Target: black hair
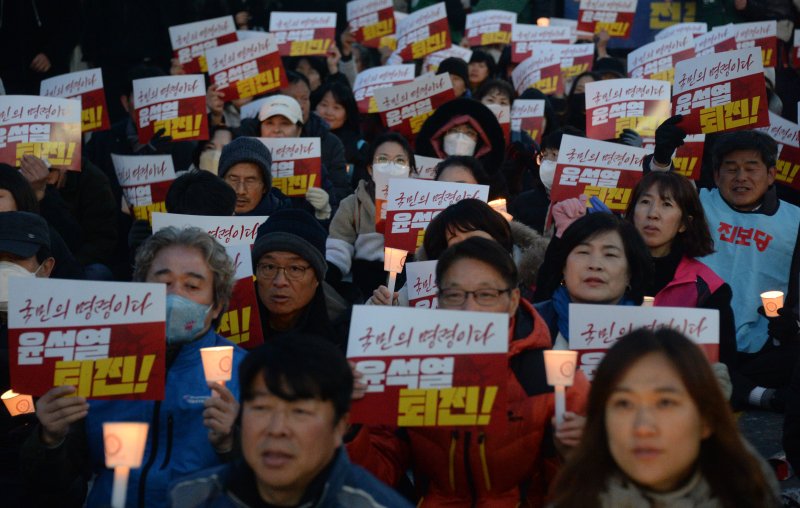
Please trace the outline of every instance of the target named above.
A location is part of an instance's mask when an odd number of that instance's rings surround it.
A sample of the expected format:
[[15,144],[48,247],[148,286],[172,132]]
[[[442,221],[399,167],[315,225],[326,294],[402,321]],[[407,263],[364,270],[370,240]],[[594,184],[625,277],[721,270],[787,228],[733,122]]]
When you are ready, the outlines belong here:
[[601,77],[598,73],[591,71],[587,71],[582,73],[575,77],[571,83],[570,89],[567,95],[570,97],[574,95],[577,85],[581,78],[588,76],[592,77],[594,81],[600,81]]
[[581,137],[585,137],[585,132],[572,126],[568,125],[554,130],[543,137],[540,149],[543,151],[549,148],[559,150],[561,143],[564,134]]
[[262,375],[266,386],[270,393],[284,400],[291,401],[306,399],[315,399],[332,402],[335,414],[335,425],[349,411],[353,388],[353,376],[348,363],[342,352],[329,341],[319,336],[295,332],[291,332],[265,343],[249,353],[239,367],[239,378],[242,401],[251,401],[256,395],[253,390],[254,381],[258,375]]
[[546,123],[542,136],[546,136],[561,125],[559,118],[552,104],[550,97],[539,90],[535,88],[528,88],[519,95],[518,99],[525,100],[544,100],[544,116]]
[[409,160],[409,166],[412,174],[416,174],[417,170],[414,153],[405,137],[397,132],[388,131],[378,136],[369,147],[367,158],[367,165],[371,166],[373,162],[376,151],[383,144],[389,142],[397,143],[401,146]]
[[[297,57],[287,57],[285,61],[285,68],[298,73],[305,77],[310,88],[310,80],[303,74],[296,70],[302,60],[306,60],[313,69],[319,74],[320,84],[325,82],[330,73],[327,66],[325,58],[316,56],[301,56]],[[290,83],[294,83],[294,81],[290,81]]]
[[610,213],[597,212],[589,213],[575,221],[565,230],[557,247],[555,255],[559,268],[545,272],[540,272],[538,284],[542,286],[543,294],[552,295],[564,278],[563,274],[567,259],[572,250],[582,243],[601,234],[613,231],[618,233],[622,241],[628,266],[629,281],[629,289],[627,295],[636,305],[641,304],[645,293],[645,288],[649,287],[654,271],[652,260],[649,250],[638,232],[632,224]]
[[285,71],[288,83],[288,85],[292,85],[302,81],[304,83],[308,86],[310,92],[311,89],[310,82],[306,76],[298,72],[293,70],[288,70],[288,67],[286,71]]
[[502,93],[508,96],[510,102],[516,98],[516,94],[511,84],[504,80],[500,79],[488,79],[483,82],[476,92],[474,96],[476,100],[480,101],[493,90],[497,90]]
[[441,285],[443,277],[455,262],[464,259],[471,259],[479,261],[491,266],[498,272],[506,283],[508,288],[517,288],[519,281],[518,271],[515,263],[508,251],[495,241],[480,237],[471,237],[446,249],[439,258],[436,268],[436,275],[437,285]]
[[507,253],[511,253],[513,246],[513,240],[509,223],[505,218],[486,203],[477,199],[465,199],[449,206],[433,218],[426,229],[423,241],[423,248],[428,259],[438,259],[448,247],[447,237],[449,232],[454,231],[468,232],[473,231],[483,231],[489,234]]
[[126,79],[122,90],[124,95],[127,97],[131,97],[133,90],[133,81],[136,80],[167,75],[162,69],[151,64],[141,63],[129,68],[126,73]]
[[349,86],[337,80],[329,80],[322,84],[314,94],[311,105],[311,110],[316,110],[317,105],[319,104],[327,93],[331,94],[335,102],[344,107],[346,115],[344,127],[355,132],[359,132],[359,114],[357,104],[353,92]]
[[195,170],[187,172],[175,179],[169,188],[165,200],[165,205],[168,213],[215,216],[230,216],[234,213],[236,201],[236,194],[232,187],[216,175],[204,170]]
[[5,163],[0,163],[0,189],[4,189],[10,192],[16,204],[17,210],[39,214],[39,205],[35,194],[29,182],[22,175],[19,170]]
[[447,158],[438,163],[435,167],[435,177],[434,179],[438,181],[446,169],[453,166],[462,166],[467,168],[472,174],[479,185],[490,185],[491,181],[490,177],[483,167],[482,163],[476,158],[472,156],[448,156]]
[[742,150],[750,150],[757,151],[767,168],[776,166],[778,147],[776,141],[766,133],[751,130],[738,131],[720,134],[713,145],[712,152],[712,166],[715,173],[719,171],[723,160],[726,156],[732,152]]
[[496,74],[497,70],[497,64],[492,56],[485,52],[479,49],[474,49],[468,63],[483,63],[487,66],[488,72],[487,78],[484,82],[488,81],[493,79]]
[[208,141],[198,143],[192,154],[192,162],[196,168],[200,168],[200,158],[202,154],[208,147],[213,139],[216,132],[223,131],[228,131],[231,135],[231,140],[236,139],[232,128],[226,125],[216,125],[214,126],[209,126],[209,132]]

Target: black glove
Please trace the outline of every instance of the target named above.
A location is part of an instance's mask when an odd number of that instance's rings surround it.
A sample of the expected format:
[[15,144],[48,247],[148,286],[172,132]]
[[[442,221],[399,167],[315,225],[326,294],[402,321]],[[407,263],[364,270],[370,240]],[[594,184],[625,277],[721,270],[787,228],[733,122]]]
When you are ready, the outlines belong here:
[[681,128],[677,124],[682,121],[683,115],[678,114],[666,120],[656,129],[655,136],[655,143],[654,158],[657,163],[663,166],[670,165],[674,151],[683,144],[687,133]]
[[151,226],[147,220],[136,220],[132,225],[129,231],[128,238],[129,246],[132,252],[136,252],[141,245],[153,234]]
[[800,329],[797,318],[790,310],[785,307],[778,309],[778,317],[767,317],[763,306],[758,309],[758,313],[768,318],[768,332],[769,336],[783,343],[790,343],[800,340]]
[[643,139],[635,130],[628,128],[622,130],[622,132],[619,138],[620,142],[625,145],[635,147],[641,148],[643,145]]
[[169,145],[172,141],[172,136],[164,136],[165,129],[161,128],[153,134],[153,136],[147,144],[142,146],[137,153],[142,154],[151,153],[155,154],[162,153],[167,153],[169,149]]

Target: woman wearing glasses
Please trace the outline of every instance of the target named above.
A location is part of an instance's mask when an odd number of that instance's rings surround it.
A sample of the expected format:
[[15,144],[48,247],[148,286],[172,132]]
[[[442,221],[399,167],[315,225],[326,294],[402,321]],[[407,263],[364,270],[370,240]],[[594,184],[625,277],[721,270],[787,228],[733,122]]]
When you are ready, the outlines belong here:
[[352,274],[353,283],[360,291],[361,295],[368,296],[385,280],[383,260],[384,250],[384,236],[375,230],[375,182],[372,176],[379,172],[391,177],[406,177],[416,172],[414,156],[405,138],[397,133],[386,133],[377,137],[368,154],[367,179],[361,179],[355,192],[341,201],[339,208],[330,223],[326,257],[330,268],[328,279],[334,286],[338,286],[344,276]]
[[567,390],[567,420],[551,433],[554,404],[553,391],[545,382],[543,351],[550,348],[551,342],[546,324],[530,304],[519,295],[517,267],[507,251],[495,241],[473,236],[451,247],[440,256],[436,271],[439,307],[443,309],[479,312],[500,312],[510,316],[507,391],[508,418],[501,429],[474,428],[467,430],[428,428],[406,428],[402,433],[380,427],[363,427],[347,448],[352,458],[387,483],[395,484],[411,467],[421,500],[418,506],[489,506],[493,507],[542,506],[547,486],[545,471],[552,472],[558,453],[563,455],[580,441],[583,420],[571,411],[582,412],[588,395],[588,383],[581,373],[577,373],[574,385]]

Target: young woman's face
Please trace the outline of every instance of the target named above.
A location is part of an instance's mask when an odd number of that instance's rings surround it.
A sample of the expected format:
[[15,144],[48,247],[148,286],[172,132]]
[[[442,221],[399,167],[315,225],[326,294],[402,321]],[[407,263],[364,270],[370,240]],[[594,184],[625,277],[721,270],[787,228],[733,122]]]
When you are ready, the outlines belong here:
[[0,212],[18,211],[17,206],[15,199],[13,195],[9,190],[5,189],[0,189]]
[[511,101],[510,97],[499,89],[492,89],[484,95],[484,96],[481,100],[482,103],[486,105],[490,105],[494,104],[511,106]]
[[686,229],[682,219],[682,211],[671,195],[660,196],[658,186],[654,184],[646,191],[639,196],[634,208],[634,225],[643,238],[651,253],[655,257],[663,257],[670,253],[672,243],[675,237]]
[[624,296],[629,281],[629,269],[622,239],[617,231],[607,231],[591,237],[574,247],[567,257],[563,271],[564,283],[572,301],[576,303],[615,304]]
[[676,489],[690,476],[697,461],[702,440],[710,435],[711,431],[701,416],[697,406],[687,390],[680,376],[669,359],[663,353],[650,353],[637,361],[627,370],[611,393],[605,408],[605,423],[608,434],[608,444],[611,455],[618,466],[631,480],[648,489],[659,492],[668,492]]
[[469,80],[471,85],[474,86],[478,85],[487,79],[489,74],[489,70],[487,64],[484,62],[473,62],[468,64],[468,74]]
[[409,155],[400,144],[393,141],[387,141],[378,146],[378,147],[375,151],[373,159],[368,167],[369,174],[372,174],[374,164],[384,164],[393,163],[400,166],[404,166],[410,169],[410,162]]
[[438,181],[457,183],[478,184],[471,170],[465,166],[454,164],[449,166],[448,166],[442,171],[437,180]]
[[321,84],[321,77],[317,70],[313,68],[309,62],[305,59],[301,59],[297,65],[295,70],[300,73],[304,75],[309,81],[311,91],[316,90]]
[[335,100],[331,92],[327,92],[323,97],[316,107],[316,111],[329,125],[332,131],[341,128],[344,124],[347,118],[347,114],[344,106]]

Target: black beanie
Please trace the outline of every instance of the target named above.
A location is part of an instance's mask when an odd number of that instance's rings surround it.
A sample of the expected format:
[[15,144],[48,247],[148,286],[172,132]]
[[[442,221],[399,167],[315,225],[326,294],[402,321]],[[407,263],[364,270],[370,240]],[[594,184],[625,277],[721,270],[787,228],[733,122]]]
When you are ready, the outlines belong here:
[[327,232],[312,215],[304,210],[291,208],[279,210],[271,215],[267,221],[259,227],[253,248],[252,257],[255,274],[256,267],[261,257],[268,252],[277,251],[285,251],[295,253],[307,261],[316,272],[318,280],[324,280],[327,269],[327,263],[325,259]]
[[222,148],[218,166],[218,175],[222,179],[233,165],[243,162],[250,162],[256,164],[261,170],[266,189],[272,188],[271,166],[272,162],[271,155],[265,144],[255,138],[249,137],[238,137]]
[[436,73],[437,75],[447,73],[455,74],[463,79],[466,86],[469,87],[469,79],[468,66],[466,62],[460,58],[456,57],[448,57],[441,62]]

